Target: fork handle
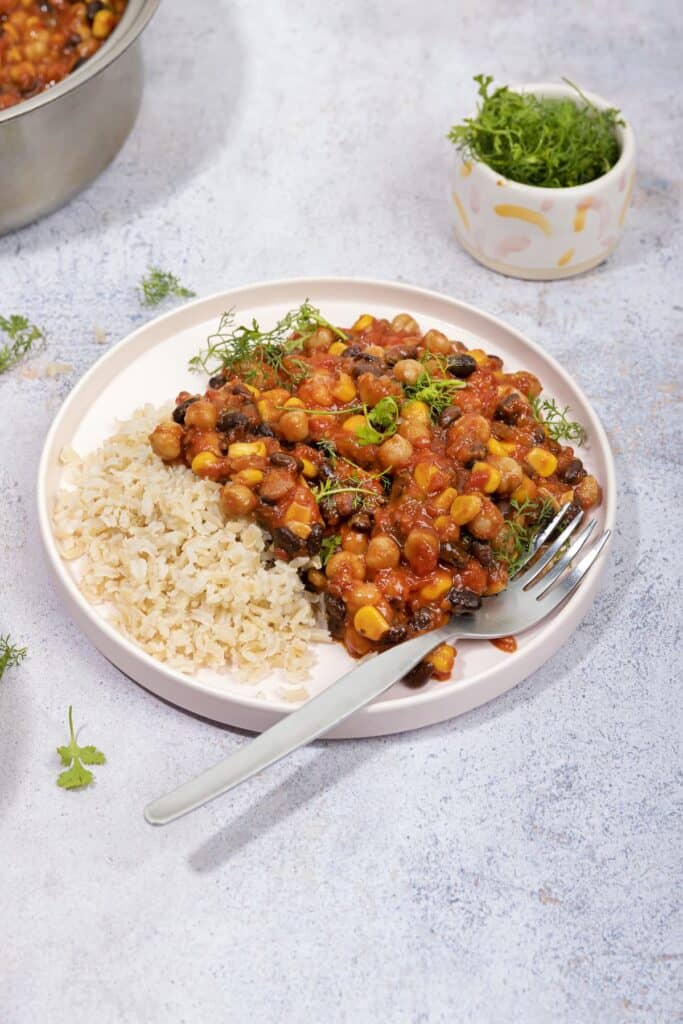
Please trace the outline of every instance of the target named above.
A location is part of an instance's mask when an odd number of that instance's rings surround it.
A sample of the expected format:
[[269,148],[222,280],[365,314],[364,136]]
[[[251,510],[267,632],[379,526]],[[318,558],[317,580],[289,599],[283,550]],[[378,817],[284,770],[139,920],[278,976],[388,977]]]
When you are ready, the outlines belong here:
[[360,664],[321,693],[287,716],[228,758],[164,796],[150,803],[143,812],[148,823],[159,825],[168,823],[228,791],[303,745],[315,740],[396,683],[427,654],[446,639],[455,640],[452,630],[441,629],[418,636]]

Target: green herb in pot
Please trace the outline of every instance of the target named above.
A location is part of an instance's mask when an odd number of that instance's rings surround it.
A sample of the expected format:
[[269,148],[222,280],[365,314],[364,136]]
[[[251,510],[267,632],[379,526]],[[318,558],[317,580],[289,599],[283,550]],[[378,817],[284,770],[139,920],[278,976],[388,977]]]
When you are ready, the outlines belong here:
[[554,99],[527,93],[517,93],[504,86],[489,92],[492,76],[477,75],[474,79],[479,85],[480,104],[476,116],[450,129],[448,137],[466,157],[485,163],[497,173],[511,180],[527,185],[552,188],[572,187],[590,182],[603,175],[618,161],[620,153],[616,128],[624,123],[617,109],[599,109],[571,82],[564,80],[576,93],[576,102],[570,98]]

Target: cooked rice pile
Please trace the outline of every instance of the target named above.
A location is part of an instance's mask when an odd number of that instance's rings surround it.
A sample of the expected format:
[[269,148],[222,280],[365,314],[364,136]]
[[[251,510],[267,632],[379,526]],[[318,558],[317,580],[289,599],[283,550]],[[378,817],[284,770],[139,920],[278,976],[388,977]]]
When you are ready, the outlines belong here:
[[[72,449],[62,453],[66,485],[57,496],[53,518],[54,530],[62,556],[68,560],[81,559],[75,571],[84,596],[93,603],[106,605],[107,619],[154,657],[191,674],[201,667],[233,669],[241,679],[255,681],[280,668],[290,680],[304,680],[315,659],[310,644],[329,638],[316,624],[315,599],[306,593],[297,571],[307,560],[275,561],[267,554],[263,533],[254,523],[226,522],[219,505],[219,485],[199,478],[184,466],[166,466],[152,452],[146,437],[167,411],[147,406],[128,421],[119,424],[117,433],[82,461]],[[283,682],[278,695],[297,700],[306,695],[300,686],[289,687]]]

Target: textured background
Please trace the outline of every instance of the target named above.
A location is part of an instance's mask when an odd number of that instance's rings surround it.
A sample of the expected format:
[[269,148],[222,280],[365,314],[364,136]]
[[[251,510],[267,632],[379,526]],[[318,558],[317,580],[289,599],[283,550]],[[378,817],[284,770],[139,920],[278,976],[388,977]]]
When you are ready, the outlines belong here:
[[[166,0],[145,37],[146,93],[138,125],[113,167],[69,206],[37,225],[0,240],[0,313],[25,312],[50,332],[45,361],[68,362],[74,371],[50,380],[15,372],[0,379],[0,626],[30,646],[28,660],[0,682],[0,947],[2,951],[0,1018],[4,1022],[309,1022],[666,1022],[681,1019],[680,825],[678,640],[680,455],[681,249],[680,5],[675,0],[605,1],[564,5],[424,0],[377,5],[351,0],[324,8],[316,0],[180,4]],[[77,378],[102,352],[94,330],[106,330],[108,345],[145,320],[134,287],[150,261],[173,270],[201,294],[268,277],[337,274],[393,278],[444,291],[499,315],[543,344],[569,368],[589,395],[612,436],[619,477],[619,528],[602,596],[573,639],[540,672],[495,703],[450,723],[398,738],[314,745],[222,800],[166,829],[152,830],[141,818],[142,805],[177,780],[240,747],[244,737],[168,707],[119,674],[79,634],[56,599],[40,550],[32,493],[41,444],[54,412]],[[545,285],[507,280],[475,265],[453,241],[447,192],[448,126],[472,107],[472,74],[489,70],[503,80],[543,80],[564,74],[618,103],[632,120],[639,147],[639,177],[625,237],[611,261],[583,278]],[[85,736],[108,753],[95,787],[78,794],[56,790],[57,757],[70,701]]]

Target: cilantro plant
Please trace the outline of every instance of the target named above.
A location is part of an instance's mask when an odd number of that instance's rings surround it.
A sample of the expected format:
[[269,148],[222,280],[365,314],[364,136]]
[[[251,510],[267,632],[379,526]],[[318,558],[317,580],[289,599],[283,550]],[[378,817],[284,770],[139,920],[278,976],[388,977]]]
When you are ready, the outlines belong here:
[[0,636],[0,680],[3,676],[5,671],[9,668],[18,667],[25,657],[27,653],[27,648],[21,648],[12,644],[10,634]]
[[514,92],[506,86],[489,91],[493,78],[482,74],[475,76],[480,102],[476,116],[452,128],[447,136],[465,156],[486,164],[499,174],[523,184],[550,188],[571,187],[590,182],[603,175],[617,162],[620,152],[615,128],[624,123],[617,108],[598,109],[579,88],[566,80],[576,94],[576,100],[569,98],[556,99]]

